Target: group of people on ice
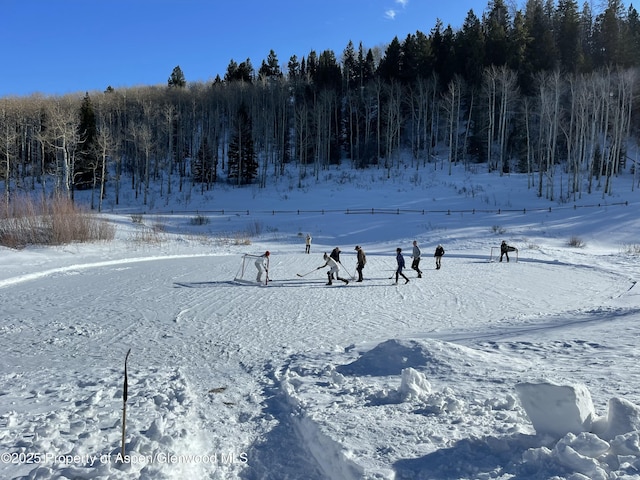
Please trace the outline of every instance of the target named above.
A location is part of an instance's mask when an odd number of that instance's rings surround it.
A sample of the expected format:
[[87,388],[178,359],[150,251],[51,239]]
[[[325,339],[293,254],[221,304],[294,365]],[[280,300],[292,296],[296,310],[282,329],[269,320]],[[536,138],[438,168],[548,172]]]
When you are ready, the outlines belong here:
[[[349,280],[340,276],[340,270],[342,265],[340,261],[340,256],[341,250],[337,247],[332,250],[330,254],[324,253],[323,256],[325,263],[316,269],[329,268],[327,273],[328,279],[327,285],[332,285],[334,279],[342,282],[348,284]],[[366,263],[366,255],[362,247],[358,245],[354,248],[357,254],[357,264],[356,266],[357,278],[356,282],[363,282],[363,273]],[[402,250],[399,246],[396,250],[396,261],[397,265],[395,273],[395,280],[394,284],[397,284],[400,276],[405,279],[405,284],[410,281],[403,272],[405,268],[405,262]],[[418,244],[414,239],[413,244],[411,269],[415,270],[418,274],[418,278],[422,278],[422,272],[419,267],[421,256],[421,251]],[[434,254],[437,269],[441,269],[441,259],[445,252],[442,245],[438,245]],[[310,237],[308,234],[305,253],[309,253],[310,243]],[[394,279],[393,275],[390,279]]]
[[[349,280],[340,276],[341,267],[340,256],[341,251],[339,247],[335,247],[328,255],[325,251],[323,255],[324,264],[316,268],[316,270],[328,268],[327,274],[328,280],[327,285],[332,285],[334,280],[342,281],[345,285],[349,283]],[[409,283],[409,278],[405,275],[403,271],[406,267],[405,261],[401,247],[396,248],[396,260],[397,266],[394,275],[389,279],[395,279],[394,285],[398,284],[399,278],[401,277],[405,280],[404,284]],[[422,272],[420,269],[420,264],[422,253],[417,241],[415,239],[412,244],[411,265],[411,269],[417,272],[417,277],[422,279]],[[361,245],[356,245],[355,249],[357,257],[357,263],[356,267],[357,277],[356,282],[363,282],[363,273],[366,263],[366,255]],[[256,281],[261,284],[263,274],[266,273],[268,278],[268,259],[271,252],[267,251],[256,259],[255,264],[258,271]],[[435,268],[439,270],[441,267],[441,260],[445,253],[444,247],[440,244],[436,248],[434,253],[435,263]],[[505,256],[508,263],[510,258],[507,253],[518,250],[502,241],[501,248],[500,263]],[[312,238],[308,233],[305,240],[305,253],[310,254]]]

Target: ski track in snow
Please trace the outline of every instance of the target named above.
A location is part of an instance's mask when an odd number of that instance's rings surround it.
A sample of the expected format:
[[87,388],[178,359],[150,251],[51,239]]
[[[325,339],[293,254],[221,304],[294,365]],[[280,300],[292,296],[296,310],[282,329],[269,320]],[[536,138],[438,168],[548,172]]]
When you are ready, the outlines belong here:
[[[491,395],[478,388],[476,409],[482,409],[482,398],[504,413],[504,433],[518,433],[506,378],[516,378],[535,369],[538,362],[556,373],[571,376],[572,372],[562,371],[561,356],[579,353],[593,359],[593,368],[608,362],[606,349],[592,343],[558,341],[542,348],[517,340],[530,331],[576,330],[606,314],[609,321],[639,311],[605,306],[612,299],[623,297],[634,286],[627,277],[605,267],[563,263],[556,265],[543,259],[505,263],[488,262],[484,259],[445,257],[442,270],[432,272],[428,261],[423,262],[424,278],[420,280],[407,268],[411,283],[392,286],[388,271],[390,260],[369,259],[363,283],[340,287],[325,287],[325,269],[302,279],[279,265],[294,265],[297,272],[308,272],[319,265],[318,257],[284,253],[271,273],[276,278],[268,288],[232,284],[238,256],[177,255],[144,257],[64,266],[0,280],[5,309],[5,322],[0,330],[6,350],[4,360],[14,373],[4,375],[0,403],[13,409],[0,417],[0,446],[17,445],[27,451],[52,451],[107,455],[117,455],[121,402],[122,362],[131,342],[128,432],[133,432],[126,449],[149,457],[200,445],[202,453],[248,455],[249,463],[238,461],[214,465],[186,463],[179,466],[181,478],[294,478],[303,470],[312,478],[362,478],[366,469],[382,476],[395,457],[393,447],[362,444],[357,419],[365,405],[375,405],[391,414],[397,405],[391,384],[385,392],[362,376],[335,375],[340,366],[355,362],[366,349],[389,338],[424,338],[436,349],[442,340],[476,347],[463,371],[442,365],[432,367],[435,393],[426,416],[446,408],[448,421],[465,410],[447,384],[455,384],[457,375],[493,377],[498,390]],[[49,465],[35,469],[27,464],[10,471],[12,476],[87,478],[164,478],[166,464]],[[465,438],[465,432],[453,427],[450,437],[421,444],[420,438],[428,438],[428,424],[419,426],[410,420],[416,431],[382,432],[367,438],[384,438],[387,445],[416,438],[415,455],[420,457]],[[331,438],[331,423],[337,420],[353,425],[353,438]],[[509,355],[513,372],[492,370],[485,356]],[[401,478],[408,478],[419,467],[407,460],[395,464]],[[145,426],[135,416],[139,410],[155,420]],[[425,456],[442,468],[448,462],[445,449],[441,460]],[[345,450],[365,457],[364,465],[345,455]],[[323,400],[344,407],[324,412]],[[79,358],[92,367],[85,372],[76,370]],[[479,414],[476,427],[492,431]],[[630,366],[638,358],[629,344]],[[64,291],[51,287],[64,277]],[[47,365],[36,362],[39,355],[51,360]],[[400,415],[416,415],[400,405]],[[547,292],[544,296],[527,295],[531,290]],[[580,286],[571,280],[579,270]],[[608,391],[598,395],[619,395],[621,391]],[[23,392],[23,398],[9,398],[17,391]],[[638,402],[638,393],[625,391]],[[140,266],[154,261],[154,269]]]

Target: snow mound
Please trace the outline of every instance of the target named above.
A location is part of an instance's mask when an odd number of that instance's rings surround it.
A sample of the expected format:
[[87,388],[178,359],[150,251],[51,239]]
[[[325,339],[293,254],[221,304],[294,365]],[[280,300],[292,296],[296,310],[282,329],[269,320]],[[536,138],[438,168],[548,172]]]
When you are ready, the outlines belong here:
[[398,375],[406,368],[430,367],[431,371],[441,370],[444,365],[423,345],[417,342],[409,341],[404,342],[396,339],[391,339],[380,344],[371,350],[363,353],[358,359],[351,363],[337,367],[336,370],[343,375],[362,375],[381,376]]
[[522,383],[515,386],[522,405],[531,421],[536,432],[540,435],[547,434],[555,438],[560,438],[569,433],[577,433],[590,431],[595,414],[591,396],[586,387],[582,385],[565,386],[542,382],[544,383]]
[[431,386],[424,374],[415,370],[412,368],[408,368],[401,371],[401,380],[400,393],[404,401],[419,400],[428,396],[431,391]]
[[602,439],[611,440],[617,436],[640,430],[640,408],[627,400],[619,398],[611,398],[608,403],[608,412],[606,420],[600,419],[594,423],[593,431],[599,435]]

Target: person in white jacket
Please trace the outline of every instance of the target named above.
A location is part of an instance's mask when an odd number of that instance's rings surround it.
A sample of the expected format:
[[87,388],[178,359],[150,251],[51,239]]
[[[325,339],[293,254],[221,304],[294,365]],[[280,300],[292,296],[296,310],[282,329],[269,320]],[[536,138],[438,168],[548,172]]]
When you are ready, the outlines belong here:
[[320,269],[326,267],[330,267],[330,269],[327,273],[328,277],[328,281],[327,285],[332,285],[332,277],[334,273],[337,279],[342,281],[348,285],[349,281],[339,276],[340,267],[338,262],[331,257],[325,252],[323,257],[325,264],[317,268]]
[[305,253],[308,254],[310,253],[311,244],[312,242],[312,238],[310,234],[308,234],[306,235],[305,248]]
[[257,269],[257,273],[256,282],[261,283],[262,273],[266,273],[268,279],[268,260],[270,255],[270,251],[267,251],[262,255],[255,261],[255,265]]

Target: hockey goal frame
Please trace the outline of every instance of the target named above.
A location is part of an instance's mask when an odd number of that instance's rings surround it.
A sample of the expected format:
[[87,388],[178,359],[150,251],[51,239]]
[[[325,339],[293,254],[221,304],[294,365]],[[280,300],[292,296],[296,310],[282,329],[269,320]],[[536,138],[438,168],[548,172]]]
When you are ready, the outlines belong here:
[[[269,256],[264,257],[263,255],[247,254],[242,254],[241,263],[237,272],[233,280],[240,283],[251,284],[267,285],[269,281]],[[256,273],[255,264],[257,260],[262,260],[266,258],[265,272],[265,279],[258,283],[255,279]]]

